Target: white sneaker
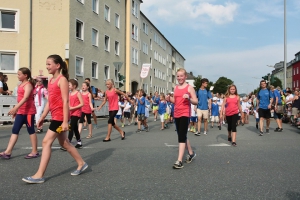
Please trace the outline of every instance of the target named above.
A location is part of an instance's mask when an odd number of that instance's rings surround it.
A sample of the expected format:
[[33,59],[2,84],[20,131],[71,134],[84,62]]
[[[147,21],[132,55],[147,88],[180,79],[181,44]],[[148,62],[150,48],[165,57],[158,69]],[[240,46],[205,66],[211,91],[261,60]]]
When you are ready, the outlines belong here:
[[225,124],[225,121],[223,121],[223,124]]
[[190,128],[188,128],[188,133],[190,130]]
[[195,136],[200,136],[201,134],[201,133],[197,131],[197,132],[194,133]]
[[203,134],[206,135],[207,135],[207,132],[205,130]]

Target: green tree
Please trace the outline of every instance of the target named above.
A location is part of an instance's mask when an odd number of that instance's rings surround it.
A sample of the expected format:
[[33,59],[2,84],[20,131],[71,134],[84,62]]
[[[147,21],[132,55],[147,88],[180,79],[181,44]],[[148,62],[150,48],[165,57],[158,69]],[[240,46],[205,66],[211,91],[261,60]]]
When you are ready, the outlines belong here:
[[282,83],[281,81],[278,77],[274,77],[274,81],[271,82],[271,86],[272,84],[275,88],[279,86],[281,89],[282,87]]
[[195,77],[194,80],[194,85],[195,87],[194,86],[195,91],[199,91],[198,90],[201,86],[201,76],[197,76],[199,77]]
[[216,93],[221,93],[225,94],[227,90],[228,85],[230,85],[234,82],[232,80],[225,77],[221,77],[215,82],[213,92]]

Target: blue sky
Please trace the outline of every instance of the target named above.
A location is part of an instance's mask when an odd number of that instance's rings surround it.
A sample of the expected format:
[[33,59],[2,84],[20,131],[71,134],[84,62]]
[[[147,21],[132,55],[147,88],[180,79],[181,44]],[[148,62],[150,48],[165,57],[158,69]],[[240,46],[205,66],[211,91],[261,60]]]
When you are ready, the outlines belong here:
[[[235,0],[231,1],[217,0],[144,0],[141,6],[141,10],[173,45],[186,59],[185,67],[188,71],[192,71],[196,75],[201,75],[214,82],[221,76],[229,78],[235,82],[238,88],[239,92],[249,92],[258,85],[260,80],[252,77],[260,78],[273,70],[266,65],[275,65],[276,63],[284,60],[284,16],[284,0]],[[300,51],[300,0],[287,0],[287,63],[294,58],[294,54]]]

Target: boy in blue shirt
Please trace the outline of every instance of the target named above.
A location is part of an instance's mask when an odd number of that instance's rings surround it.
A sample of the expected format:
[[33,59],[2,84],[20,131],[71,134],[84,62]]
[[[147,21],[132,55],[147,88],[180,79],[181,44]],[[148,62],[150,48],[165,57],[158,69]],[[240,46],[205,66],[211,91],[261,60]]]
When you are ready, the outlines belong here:
[[269,133],[269,128],[271,115],[270,111],[274,96],[272,92],[271,91],[267,89],[267,84],[265,80],[261,80],[263,81],[260,81],[260,88],[261,88],[257,96],[257,108],[260,120],[260,132],[259,136],[263,136],[263,124],[265,118],[266,120],[266,133]]
[[270,88],[273,93],[274,97],[274,119],[275,119],[278,126],[274,131],[277,132],[281,132],[283,131],[282,124],[282,117],[283,117],[282,113],[279,113],[278,111],[278,107],[281,106],[282,106],[282,102],[280,93],[277,89],[276,90],[274,86],[271,86]]

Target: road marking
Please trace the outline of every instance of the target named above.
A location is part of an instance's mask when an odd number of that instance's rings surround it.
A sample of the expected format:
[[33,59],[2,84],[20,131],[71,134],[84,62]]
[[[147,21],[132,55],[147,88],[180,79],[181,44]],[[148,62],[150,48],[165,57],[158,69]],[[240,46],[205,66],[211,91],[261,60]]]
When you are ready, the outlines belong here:
[[[23,147],[20,149],[32,149],[32,147]],[[59,149],[62,147],[51,147],[51,149]],[[94,147],[82,147],[86,149],[92,148]],[[42,147],[37,147],[37,149],[42,149]]]
[[170,147],[178,147],[180,145],[170,145],[167,143],[165,143],[165,146]]
[[231,146],[231,145],[224,143],[218,143],[220,144],[216,144],[206,145],[209,146]]

